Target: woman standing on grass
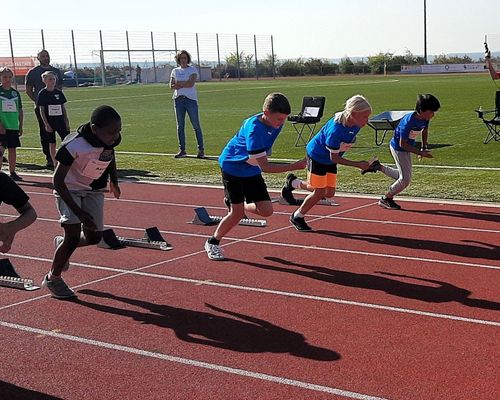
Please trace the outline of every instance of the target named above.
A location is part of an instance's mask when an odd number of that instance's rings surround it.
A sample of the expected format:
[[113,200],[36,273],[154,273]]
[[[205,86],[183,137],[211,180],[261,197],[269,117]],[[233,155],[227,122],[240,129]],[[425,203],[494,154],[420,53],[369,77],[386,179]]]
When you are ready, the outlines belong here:
[[173,91],[174,107],[176,115],[177,127],[177,132],[179,143],[179,152],[175,155],[175,159],[187,156],[185,145],[185,117],[187,112],[196,135],[198,147],[197,158],[205,158],[203,140],[203,136],[199,120],[197,92],[195,87],[195,83],[198,77],[198,72],[196,68],[190,65],[191,61],[191,55],[185,50],[181,50],[175,57],[176,62],[179,66],[173,69],[171,74],[170,87]]

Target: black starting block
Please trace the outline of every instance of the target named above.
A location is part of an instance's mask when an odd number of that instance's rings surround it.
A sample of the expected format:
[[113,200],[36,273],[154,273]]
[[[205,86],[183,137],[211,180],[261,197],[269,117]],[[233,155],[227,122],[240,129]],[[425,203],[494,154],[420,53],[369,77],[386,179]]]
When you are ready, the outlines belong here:
[[[195,208],[195,215],[191,223],[199,225],[213,225],[218,224],[222,220],[223,216],[213,216],[209,215],[207,211],[203,206],[199,208]],[[267,221],[263,219],[258,219],[244,218],[240,220],[239,225],[246,226],[264,227],[267,226]]]
[[98,247],[115,250],[123,248],[127,246],[154,249],[166,251],[174,249],[163,237],[157,227],[146,228],[144,238],[140,239],[117,236],[113,230],[114,229],[107,229],[103,231],[102,238],[98,245]]
[[[291,203],[284,198],[284,197],[280,196],[280,197],[272,199],[272,202],[276,202],[281,205],[289,205],[298,206],[302,204],[304,200],[305,199],[294,199],[294,203]],[[332,206],[339,206],[340,204],[336,202],[336,201],[332,199],[327,199],[325,198],[320,200],[317,204],[321,205]]]
[[6,258],[7,259],[0,259],[0,286],[9,287],[30,291],[39,289],[40,287],[34,285],[34,281],[31,279],[21,278],[19,274],[16,271],[10,260]]

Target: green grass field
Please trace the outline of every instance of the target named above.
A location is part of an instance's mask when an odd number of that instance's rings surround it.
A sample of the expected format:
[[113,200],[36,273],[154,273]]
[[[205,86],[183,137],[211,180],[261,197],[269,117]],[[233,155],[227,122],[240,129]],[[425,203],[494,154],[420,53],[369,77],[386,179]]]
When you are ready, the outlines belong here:
[[[494,141],[487,145],[482,144],[487,130],[474,111],[480,105],[485,109],[492,109],[496,87],[486,74],[475,75],[417,76],[355,76],[245,81],[210,82],[197,84],[200,103],[200,117],[204,133],[206,154],[217,156],[227,141],[238,129],[244,118],[260,110],[264,98],[269,92],[280,91],[289,97],[294,113],[299,111],[302,97],[308,95],[325,96],[327,100],[323,124],[335,112],[341,109],[345,99],[355,94],[364,94],[370,101],[376,114],[384,111],[413,109],[417,93],[432,93],[440,99],[442,108],[432,121],[429,129],[434,158],[415,163],[414,180],[404,195],[500,202],[500,143]],[[175,153],[177,149],[176,128],[170,89],[160,84],[69,89],[64,90],[69,101],[67,107],[73,129],[88,120],[91,112],[97,105],[108,104],[119,110],[123,120],[123,141],[117,151],[157,153]],[[122,177],[143,179],[209,183],[220,183],[220,176],[215,157],[208,160],[190,158],[178,160],[162,155],[118,154],[118,166]],[[354,168],[340,167],[338,191],[380,194],[386,190],[391,180],[381,174],[370,174],[363,177]],[[375,146],[373,130],[367,126],[358,135],[357,144],[346,154],[349,159],[367,159],[377,155],[382,162],[392,162],[387,139],[381,147]],[[297,159],[304,156],[304,148],[294,147],[295,133],[291,125],[286,124],[273,149],[273,158]],[[39,147],[38,132],[35,118],[30,102],[25,95],[25,134],[22,140],[23,147]],[[41,152],[20,148],[18,159],[20,170],[37,170],[44,160]],[[187,121],[187,151],[196,155],[194,134]],[[285,174],[267,174],[266,179],[270,187],[279,187]],[[473,167],[488,167],[494,169],[430,168],[434,166]]]

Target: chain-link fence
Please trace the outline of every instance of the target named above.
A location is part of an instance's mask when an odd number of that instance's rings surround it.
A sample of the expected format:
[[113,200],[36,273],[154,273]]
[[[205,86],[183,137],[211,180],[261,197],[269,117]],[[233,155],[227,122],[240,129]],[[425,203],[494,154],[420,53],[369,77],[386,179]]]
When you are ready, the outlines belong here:
[[200,80],[243,78],[275,77],[275,58],[272,35],[182,33],[170,32],[94,31],[72,30],[40,30],[0,29],[0,66],[7,66],[13,70],[16,77],[16,83],[22,83],[28,70],[37,64],[36,55],[40,49],[46,49],[51,57],[51,64],[60,68],[64,73],[66,86],[108,85],[118,83],[151,83],[168,81],[171,69],[176,66],[174,56],[177,51],[183,49],[188,51],[192,57],[192,64],[199,68]]

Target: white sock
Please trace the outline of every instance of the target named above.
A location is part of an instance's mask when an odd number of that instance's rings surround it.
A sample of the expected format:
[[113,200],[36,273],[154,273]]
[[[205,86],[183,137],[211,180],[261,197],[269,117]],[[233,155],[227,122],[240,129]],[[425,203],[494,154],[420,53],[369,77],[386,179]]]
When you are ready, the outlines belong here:
[[304,214],[299,213],[301,212],[295,211],[293,216],[295,217],[293,218],[303,218],[304,216]]
[[302,181],[301,180],[297,178],[298,179],[294,179],[291,183],[291,185],[294,189],[298,189],[301,188]]

